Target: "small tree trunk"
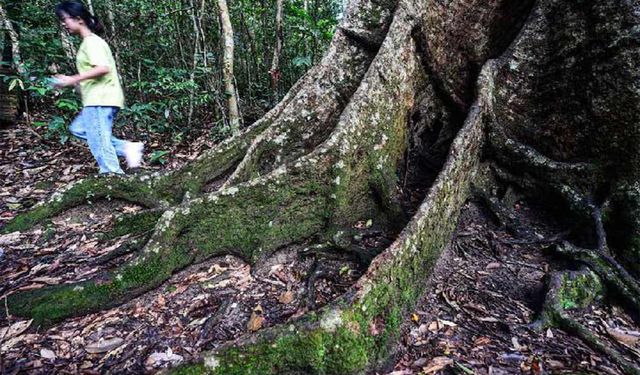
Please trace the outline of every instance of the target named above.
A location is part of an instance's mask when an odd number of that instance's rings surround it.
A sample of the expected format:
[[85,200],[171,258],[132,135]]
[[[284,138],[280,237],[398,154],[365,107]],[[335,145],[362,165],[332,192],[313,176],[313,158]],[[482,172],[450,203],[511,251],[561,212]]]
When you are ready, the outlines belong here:
[[95,15],[94,9],[93,7],[92,0],[87,0],[87,4],[90,12],[92,15]]
[[[192,21],[193,25],[193,32],[195,40],[194,45],[192,61],[192,69],[190,75],[190,80],[195,86],[195,72],[198,64],[197,57],[200,51],[200,46],[199,39],[200,31],[198,27],[195,6],[193,0],[190,0],[191,16]],[[190,90],[189,108],[188,115],[188,126],[191,127],[194,109],[194,104],[195,94],[196,88],[195,87]]]
[[114,57],[120,73],[119,76],[121,82],[123,86],[126,86],[124,77],[123,65],[122,67],[120,56],[117,40],[117,36],[115,22],[115,17],[113,11],[113,4],[111,0],[107,0],[105,3],[107,18],[109,21],[109,28],[111,39],[111,43],[114,48]]
[[280,68],[280,57],[282,48],[283,40],[283,27],[282,22],[283,4],[283,0],[277,0],[276,5],[276,37],[274,50],[271,68],[270,73],[272,80],[272,84],[274,95],[275,100],[277,103],[279,96],[278,84],[281,75]]
[[60,36],[62,44],[63,49],[66,56],[70,65],[73,65],[75,61],[76,50],[75,47],[69,38],[69,35],[66,30],[62,29],[60,31]]
[[233,31],[229,15],[229,12],[226,0],[218,0],[221,24],[223,29],[224,41],[223,75],[229,115],[229,126],[233,134],[238,134],[240,125],[239,111],[237,101],[237,95],[234,80],[234,48]]
[[[0,74],[13,75],[16,71],[22,75],[25,71],[21,62],[18,40],[18,36],[4,8],[0,5],[0,30],[4,36],[4,47],[2,51],[1,61],[11,62],[11,67],[0,66]],[[9,92],[8,82],[4,82],[0,79],[0,122],[13,123],[17,117],[18,113],[18,96],[15,91]]]

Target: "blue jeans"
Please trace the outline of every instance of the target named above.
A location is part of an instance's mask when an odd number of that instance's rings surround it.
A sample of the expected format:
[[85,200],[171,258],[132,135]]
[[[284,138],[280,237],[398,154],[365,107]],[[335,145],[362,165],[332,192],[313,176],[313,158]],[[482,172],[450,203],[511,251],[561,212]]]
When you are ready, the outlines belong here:
[[98,164],[100,173],[113,173],[122,174],[124,173],[119,164],[118,156],[124,156],[124,150],[125,146],[128,142],[117,138],[112,135],[112,125],[119,108],[115,107],[95,106],[88,106],[83,108],[79,115],[74,119],[69,128],[70,131],[74,136],[87,142],[91,152]]

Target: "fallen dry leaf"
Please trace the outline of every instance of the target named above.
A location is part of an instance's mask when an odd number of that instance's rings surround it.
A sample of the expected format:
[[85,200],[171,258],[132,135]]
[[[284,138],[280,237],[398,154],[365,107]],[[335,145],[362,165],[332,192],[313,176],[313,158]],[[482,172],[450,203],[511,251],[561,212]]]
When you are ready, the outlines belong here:
[[165,297],[161,294],[159,294],[157,299],[157,303],[160,308],[165,308],[166,304],[166,302]]
[[457,324],[453,322],[442,319],[438,319],[439,324],[446,326],[453,327],[457,327]]
[[438,322],[436,321],[432,321],[428,326],[428,330],[433,333],[436,333],[440,328],[440,326]]
[[108,352],[118,347],[124,343],[124,340],[120,338],[113,338],[111,339],[105,339],[107,340],[102,339],[86,346],[85,349],[88,353],[94,354]]
[[292,291],[287,291],[285,292],[284,292],[279,296],[278,301],[282,304],[290,304],[294,299],[294,295]]
[[154,367],[163,363],[168,362],[175,364],[179,363],[183,361],[183,357],[177,354],[173,353],[172,349],[168,348],[166,352],[156,352],[150,355],[145,362],[146,367]]
[[0,246],[7,246],[16,244],[20,241],[21,237],[21,233],[19,232],[14,232],[12,233],[7,234],[3,235],[0,235]]
[[634,346],[640,339],[640,334],[633,334],[633,332],[628,331],[616,328],[607,328],[607,333],[618,341],[629,346]]
[[56,278],[50,277],[38,277],[31,280],[32,282],[45,283],[43,284],[55,285],[59,284],[59,283],[61,279],[60,277],[54,277]]
[[423,373],[426,374],[431,374],[443,369],[453,364],[454,361],[450,358],[446,357],[442,356],[444,357],[436,357],[431,360],[427,366],[423,368]]
[[57,358],[56,354],[52,350],[44,348],[43,347],[40,351],[40,356],[46,359],[54,360]]
[[419,358],[412,363],[411,366],[415,368],[419,368],[423,367],[427,364],[428,360],[425,358]]
[[415,313],[414,312],[411,316],[412,321],[416,323],[418,323],[420,319],[419,315]]
[[79,250],[83,252],[87,253],[91,255],[95,255],[101,250],[97,248],[98,242],[99,241],[95,240],[89,242],[82,245]]
[[546,332],[546,337],[549,338],[554,338],[553,332],[552,332],[551,328],[548,328]]
[[514,349],[517,351],[521,351],[526,350],[527,347],[520,344],[517,337],[512,337],[511,341]]
[[41,271],[50,267],[50,264],[47,264],[41,263],[34,266],[30,269],[29,275],[33,275]]
[[247,325],[247,329],[251,332],[253,332],[257,331],[261,329],[265,320],[265,319],[263,315],[263,310],[261,306],[262,305],[257,305],[253,310],[249,321]]
[[32,342],[37,335],[33,335],[25,334],[23,335],[17,336],[8,340],[3,342],[0,346],[0,351],[5,352],[12,348],[18,344],[24,342]]
[[141,208],[137,206],[126,206],[122,208],[123,213],[127,214],[129,213],[133,213],[137,212],[141,210]]
[[494,317],[481,317],[476,319],[482,322],[486,322],[495,323],[500,322],[500,320]]
[[497,262],[492,262],[487,265],[485,269],[487,270],[491,270],[499,268],[502,266],[501,263]]
[[474,342],[474,346],[483,346],[487,345],[492,342],[491,341],[490,338],[484,336],[477,338]]
[[21,334],[26,331],[33,321],[32,319],[27,321],[23,321],[17,322],[10,326],[6,327],[0,328],[0,340],[4,341],[20,335]]
[[553,370],[557,369],[561,369],[565,367],[564,363],[561,362],[556,360],[551,360],[551,359],[546,361],[549,366],[549,368]]

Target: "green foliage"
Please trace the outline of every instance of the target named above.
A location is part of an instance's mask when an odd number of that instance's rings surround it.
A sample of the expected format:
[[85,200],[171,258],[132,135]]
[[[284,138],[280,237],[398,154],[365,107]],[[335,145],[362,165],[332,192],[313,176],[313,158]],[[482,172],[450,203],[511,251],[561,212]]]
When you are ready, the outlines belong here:
[[[127,107],[120,112],[116,126],[127,124],[140,132],[184,134],[206,127],[214,127],[212,135],[216,140],[230,136],[224,115],[226,98],[222,85],[222,46],[217,8],[213,5],[201,8],[184,1],[114,0],[93,0],[93,8],[107,30],[102,37],[111,45],[125,89]],[[70,137],[66,128],[81,107],[79,99],[72,89],[55,90],[47,81],[55,74],[75,75],[75,62],[68,58],[63,47],[59,23],[53,12],[54,1],[48,0],[34,0],[5,4],[8,15],[19,35],[22,62],[26,71],[25,75],[9,74],[0,76],[0,83],[21,94],[32,125],[47,128],[46,137],[64,142]],[[275,23],[276,1],[230,0],[229,4],[235,36],[235,75],[242,114],[249,125],[275,104],[272,79],[269,73],[275,42]],[[282,95],[303,74],[320,59],[333,34],[342,11],[342,1],[336,0],[317,2],[290,0],[284,3],[284,43],[282,51],[278,94]],[[73,36],[68,38],[77,48],[82,40]],[[4,49],[5,38],[0,38],[0,49]],[[164,155],[158,154],[157,161],[164,162]],[[194,21],[199,31],[194,31]],[[8,60],[0,63],[7,66]]]
[[[213,137],[220,139],[228,136],[224,115],[226,98],[222,84],[222,46],[217,9],[214,3],[202,8],[185,0],[162,2],[147,0],[93,0],[93,8],[105,27],[104,38],[112,48],[125,89],[127,106],[120,112],[118,124],[127,124],[140,132],[184,134],[201,127],[216,127]],[[18,2],[7,5],[8,15],[19,34],[22,59],[27,72],[24,76],[10,75],[0,76],[2,83],[16,90],[20,88],[35,126],[47,126],[47,136],[64,141],[69,137],[63,123],[68,124],[80,108],[79,101],[72,89],[57,90],[48,85],[47,79],[56,73],[70,75],[75,74],[75,63],[65,55],[59,23],[53,12],[53,2],[49,0],[34,0],[29,2]],[[229,4],[235,36],[235,75],[241,108],[248,125],[274,105],[273,87],[269,71],[275,43],[275,1],[231,0]],[[281,59],[279,90],[280,96],[305,72],[320,59],[335,30],[343,2],[336,0],[308,3],[302,0],[285,1],[284,18],[284,44]],[[76,48],[81,41],[76,37],[69,37]],[[0,48],[7,42],[0,37]],[[199,31],[194,31],[194,21]]]
[[63,145],[69,138],[69,134],[67,130],[67,119],[61,116],[55,115],[47,122],[41,121],[37,121],[32,124],[37,127],[47,126],[47,131],[45,134],[45,139],[58,139]]
[[170,153],[167,151],[161,150],[157,150],[152,152],[149,158],[150,163],[153,164],[164,164],[168,161],[166,157]]

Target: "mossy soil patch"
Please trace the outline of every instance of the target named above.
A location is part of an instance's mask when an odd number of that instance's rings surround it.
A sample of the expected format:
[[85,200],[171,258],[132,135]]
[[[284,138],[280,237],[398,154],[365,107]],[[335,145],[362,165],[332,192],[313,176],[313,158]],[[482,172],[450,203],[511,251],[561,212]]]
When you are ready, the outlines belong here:
[[[428,282],[427,293],[421,298],[412,316],[406,317],[401,342],[393,369],[383,373],[391,375],[432,374],[528,374],[561,373],[621,374],[621,370],[599,353],[589,348],[577,338],[557,329],[550,329],[539,332],[530,328],[542,306],[546,290],[545,277],[555,270],[568,268],[544,249],[550,245],[543,243],[524,243],[493,223],[486,211],[474,203],[468,203],[464,208],[454,240],[437,265],[434,273]],[[639,364],[640,330],[627,315],[618,308],[599,303],[586,309],[569,310],[570,314],[578,319],[606,342],[625,353],[634,362]],[[539,234],[541,239],[556,235],[562,228],[561,223],[554,223],[552,216],[531,203],[516,201],[517,212],[520,220]]]

